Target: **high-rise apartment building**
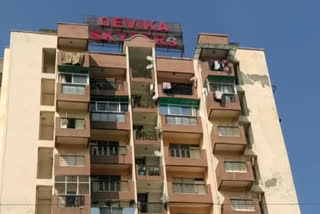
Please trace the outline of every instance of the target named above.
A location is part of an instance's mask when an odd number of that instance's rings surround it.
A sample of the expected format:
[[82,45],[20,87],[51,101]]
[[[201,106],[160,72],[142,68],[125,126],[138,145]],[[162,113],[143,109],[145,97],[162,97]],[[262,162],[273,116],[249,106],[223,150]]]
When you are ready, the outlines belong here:
[[[145,214],[300,214],[292,175],[275,103],[264,51],[260,49],[243,48],[236,44],[228,42],[228,35],[199,33],[194,58],[166,57],[156,55],[157,45],[177,45],[176,38],[164,40],[158,36],[153,40],[144,35],[138,34],[126,39],[119,34],[123,41],[122,52],[116,53],[89,51],[88,47],[92,39],[96,39],[101,34],[96,31],[90,33],[90,25],[58,23],[57,33],[23,32],[15,31],[11,33],[10,47],[6,48],[1,68],[2,78],[0,109],[0,140],[1,144],[0,175],[0,214]],[[112,21],[114,28],[123,26],[119,17]],[[167,27],[165,23],[159,23],[159,31],[166,33]],[[102,39],[112,39],[109,34],[102,32]],[[137,22],[125,21],[129,27]],[[104,24],[110,24],[106,18]]]

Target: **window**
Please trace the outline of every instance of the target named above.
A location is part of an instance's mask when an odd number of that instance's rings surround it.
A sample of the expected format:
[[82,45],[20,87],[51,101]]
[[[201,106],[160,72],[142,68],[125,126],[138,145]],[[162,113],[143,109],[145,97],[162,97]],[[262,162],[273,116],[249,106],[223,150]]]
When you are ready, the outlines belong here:
[[59,165],[62,166],[71,167],[69,166],[76,167],[84,167],[85,163],[85,159],[84,156],[70,155],[60,155],[59,158]]
[[93,112],[127,112],[128,110],[128,102],[112,101],[96,101],[98,102],[91,103],[90,106],[90,110]]
[[225,98],[226,102],[235,102],[235,91],[236,93],[234,81],[233,79],[226,79],[224,80],[217,80],[211,81],[213,80],[207,80],[207,88],[209,92],[214,92],[218,91],[223,92],[224,100]]
[[204,180],[200,178],[184,178],[174,177],[173,180],[173,192],[176,193],[198,194],[205,194],[207,193],[207,189],[205,185]]
[[255,207],[253,201],[254,200],[248,199],[230,199],[231,203],[232,210],[239,211],[255,211]]
[[72,118],[61,118],[61,122],[60,127],[63,128],[81,129],[84,129],[85,127],[85,121],[84,119]]
[[218,132],[219,136],[225,136],[236,137],[240,137],[240,131],[239,127],[225,126],[219,126],[218,128]]
[[60,195],[82,195],[89,194],[89,177],[87,176],[56,176],[55,179],[55,194]]
[[201,154],[200,153],[199,145],[180,144],[171,144],[169,145],[170,155],[171,157],[182,158],[200,158]]
[[233,172],[244,173],[248,172],[247,164],[246,162],[232,161],[225,161],[224,164],[225,172]]
[[119,176],[93,176],[92,179],[92,191],[95,192],[120,192],[122,188],[121,187],[121,177]]
[[72,84],[83,85],[87,85],[89,82],[89,78],[88,74],[82,74],[66,73],[60,72],[59,75],[59,82],[64,83]]
[[167,104],[169,105],[164,105],[160,106],[160,113],[163,115],[168,115],[185,116],[191,116],[196,117],[197,115],[197,108],[196,108],[192,106],[187,106],[175,105]]
[[125,146],[119,146],[119,142],[115,141],[91,141],[90,146],[91,144],[91,155],[96,156],[110,156],[115,155],[115,156],[128,154],[127,153],[127,147]]

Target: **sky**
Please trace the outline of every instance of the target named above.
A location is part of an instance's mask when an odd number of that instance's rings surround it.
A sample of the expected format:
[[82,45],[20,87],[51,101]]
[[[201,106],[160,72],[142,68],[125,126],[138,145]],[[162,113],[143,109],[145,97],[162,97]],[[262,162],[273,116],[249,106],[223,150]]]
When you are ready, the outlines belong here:
[[[302,214],[314,214],[316,209],[320,209],[320,205],[313,205],[309,203],[320,203],[319,192],[320,162],[318,158],[320,147],[320,140],[314,134],[320,130],[319,122],[320,96],[316,93],[320,92],[320,87],[317,81],[320,79],[319,58],[320,42],[319,14],[320,1],[300,0],[269,0],[265,1],[253,0],[225,0],[221,1],[213,0],[163,0],[159,1],[145,0],[125,0],[119,1],[79,0],[75,1],[57,0],[2,0],[0,11],[0,49],[2,50],[9,45],[10,31],[14,29],[37,31],[41,28],[56,28],[57,21],[76,23],[81,23],[85,17],[93,15],[125,17],[150,20],[173,22],[177,22],[182,24],[185,47],[187,57],[193,57],[197,37],[199,32],[223,33],[229,35],[229,40],[233,42],[239,42],[240,46],[261,48],[265,49],[272,85],[276,86],[275,96],[284,136],[301,209]],[[1,58],[4,51],[0,51]]]

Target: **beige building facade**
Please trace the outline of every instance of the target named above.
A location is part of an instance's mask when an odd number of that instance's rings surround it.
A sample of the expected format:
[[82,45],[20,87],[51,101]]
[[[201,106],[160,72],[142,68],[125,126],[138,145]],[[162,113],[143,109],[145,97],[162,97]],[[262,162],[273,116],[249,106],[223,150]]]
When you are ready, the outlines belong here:
[[245,48],[229,42],[228,35],[199,33],[194,58],[157,56],[155,42],[142,35],[136,35],[125,41],[121,53],[110,53],[89,51],[88,25],[58,23],[57,33],[11,32],[10,46],[4,50],[4,59],[0,61],[2,76],[0,106],[0,214],[102,214],[106,213],[193,214],[277,214],[282,213],[299,214],[300,210],[274,98],[264,50]]

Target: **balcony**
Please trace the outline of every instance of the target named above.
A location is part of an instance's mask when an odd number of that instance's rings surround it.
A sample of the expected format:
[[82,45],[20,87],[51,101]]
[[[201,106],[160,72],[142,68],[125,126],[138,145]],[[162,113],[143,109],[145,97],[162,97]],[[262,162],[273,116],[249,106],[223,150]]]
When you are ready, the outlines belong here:
[[125,68],[126,70],[126,57],[124,54],[110,53],[104,53],[90,52],[90,65],[91,67],[106,68],[110,68],[117,72],[115,73],[118,74],[122,72],[120,71],[124,71]]
[[249,190],[253,184],[255,179],[254,178],[252,166],[250,162],[248,161],[244,162],[240,161],[219,161],[218,166],[217,164],[216,170],[218,189],[221,190],[233,190],[231,191],[240,190]]
[[130,129],[130,116],[129,112],[91,112],[91,125],[92,129],[101,129],[120,130],[129,131]]
[[113,200],[128,201],[135,200],[135,196],[134,185],[133,179],[128,181],[124,181],[96,182],[96,184],[93,180],[92,185],[92,200]]
[[139,214],[157,214],[166,213],[166,212],[164,208],[164,204],[161,202],[138,202],[138,208]]
[[89,34],[88,25],[82,24],[76,24],[58,23],[58,28],[57,26],[58,32],[58,48],[60,49],[87,50],[88,48],[88,44]]
[[70,83],[62,83],[58,82],[56,86],[57,87],[56,92],[57,108],[60,110],[64,109],[67,110],[74,109],[82,111],[88,111],[88,105],[90,101],[90,89],[89,85]]
[[143,165],[137,165],[136,168],[136,175],[137,181],[147,181],[145,182],[154,181],[158,181],[163,182],[164,176],[163,167],[158,165],[157,166]]
[[238,120],[239,116],[240,116],[241,108],[239,100],[238,95],[234,94],[234,95],[227,96],[220,101],[215,100],[215,98],[214,93],[211,92],[207,95],[206,100],[206,104],[208,116],[209,119],[214,120],[224,119],[229,120],[235,121]]
[[97,80],[92,80],[90,83],[90,87],[91,93],[92,95],[101,96],[128,96],[128,86],[127,82],[108,82],[104,80],[100,80],[96,79]]
[[90,175],[90,160],[89,155],[55,155],[55,171],[54,169],[55,175]]
[[168,195],[170,200],[170,204],[173,203],[181,203],[202,204],[213,204],[211,192],[211,188],[210,184],[197,184],[177,183],[173,183],[168,181],[167,185],[168,187]]
[[211,133],[211,139],[213,146],[213,151],[214,153],[221,152],[237,152],[242,154],[245,150],[246,146],[246,138],[244,128],[243,126],[236,127],[214,126],[213,127]]
[[147,131],[141,130],[143,131],[135,131],[134,134],[134,143],[140,145],[154,145],[160,147],[160,142],[159,133],[158,135],[157,131]]
[[165,82],[161,82],[163,83],[158,85],[159,93],[159,97],[169,97],[187,99],[198,99],[197,92],[196,90],[191,83],[183,83]]
[[[179,166],[184,168],[180,168],[180,170],[184,171],[188,171],[188,167],[197,167],[199,171],[199,167],[207,168],[207,160],[206,151],[203,149],[191,149],[191,148],[187,150],[181,151],[170,149],[167,145],[164,147],[165,161],[168,170],[171,168],[175,168],[175,170],[179,170]],[[180,157],[176,157],[176,153],[182,154],[177,156],[179,156]]]
[[225,198],[224,202],[221,208],[221,214],[261,214],[261,211],[258,200],[256,199],[238,199]]
[[130,74],[130,78],[132,82],[149,83],[154,83],[154,78],[155,80],[154,73],[152,71],[145,68],[143,64],[141,67],[135,69],[131,69]]
[[188,133],[193,134],[197,134],[201,135],[202,133],[202,126],[201,122],[200,117],[192,116],[169,115],[161,115],[161,127],[163,132],[179,133],[183,133],[187,134]]
[[136,113],[140,113],[138,112],[145,113],[157,113],[158,109],[156,107],[155,101],[150,97],[140,96],[132,95],[132,104],[133,112]]
[[90,137],[90,121],[88,116],[86,116],[82,118],[63,118],[57,117],[56,120],[56,143],[59,144],[85,144],[85,146],[88,142],[88,138]]
[[[109,152],[105,151],[105,153],[110,153],[108,154],[100,155],[91,154],[91,164],[111,164],[130,165],[133,163],[132,158],[132,147],[130,146],[117,146],[119,147],[114,147],[109,149]],[[114,152],[111,152],[112,149],[114,149]]]
[[52,198],[52,214],[90,214],[91,208],[91,203],[90,196],[88,195],[53,195]]
[[213,69],[208,61],[205,61],[200,63],[201,67],[201,76],[203,81],[205,81],[208,77],[209,76],[220,76],[229,77],[233,77],[235,76],[234,67],[232,63],[230,62],[229,61],[227,65],[223,70],[223,68],[215,70]]

